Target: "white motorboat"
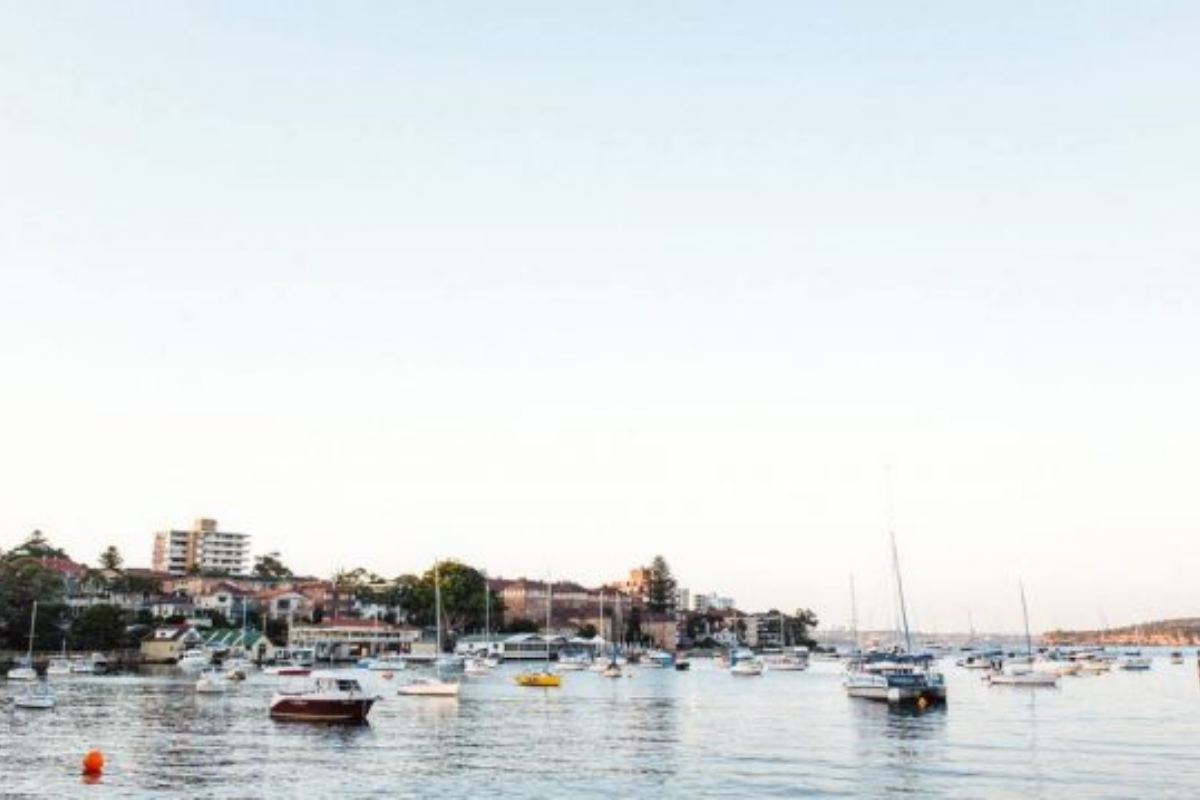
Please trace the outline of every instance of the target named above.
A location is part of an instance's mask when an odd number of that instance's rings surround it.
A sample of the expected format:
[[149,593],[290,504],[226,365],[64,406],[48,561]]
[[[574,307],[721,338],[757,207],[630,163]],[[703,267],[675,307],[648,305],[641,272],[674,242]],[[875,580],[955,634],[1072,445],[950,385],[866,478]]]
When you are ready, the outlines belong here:
[[17,695],[13,698],[13,705],[20,708],[35,710],[46,710],[56,708],[56,697],[45,682],[38,682],[28,687],[24,692]]
[[183,653],[177,662],[176,666],[182,670],[192,672],[203,670],[211,664],[211,655],[208,650],[198,649],[189,649]]
[[803,671],[808,669],[809,665],[808,652],[807,648],[796,648],[793,652],[774,655],[766,659],[766,666],[769,671]]
[[1033,670],[1038,673],[1055,675],[1061,677],[1078,675],[1082,669],[1082,663],[1077,661],[1049,660],[1037,660],[1033,666]]
[[589,669],[592,665],[592,658],[586,654],[570,654],[568,655],[560,655],[557,665],[559,671],[584,671]]
[[488,666],[485,659],[477,658],[472,657],[466,660],[464,664],[464,672],[467,676],[478,677],[485,676],[491,674],[492,668]]
[[67,658],[58,657],[50,659],[46,672],[47,677],[54,676],[67,676],[72,674],[71,662]]
[[285,689],[275,693],[270,706],[270,714],[275,720],[348,723],[365,723],[370,710],[379,697],[367,694],[357,679],[348,674],[319,672],[314,674],[312,685],[297,690]]
[[653,668],[668,668],[672,666],[674,658],[671,654],[663,650],[654,649],[643,654],[639,663],[641,666]]
[[195,689],[198,694],[225,694],[230,686],[225,672],[220,669],[213,667],[202,672],[200,676],[195,683]]
[[408,665],[404,656],[398,653],[388,653],[371,660],[368,665],[368,669],[372,671],[401,671],[407,669]]
[[398,688],[398,695],[409,696],[455,697],[459,695],[460,685],[457,681],[447,680],[437,677],[419,677]]
[[762,661],[756,658],[751,658],[747,659],[740,659],[729,668],[730,674],[737,676],[759,676],[763,674],[764,668]]

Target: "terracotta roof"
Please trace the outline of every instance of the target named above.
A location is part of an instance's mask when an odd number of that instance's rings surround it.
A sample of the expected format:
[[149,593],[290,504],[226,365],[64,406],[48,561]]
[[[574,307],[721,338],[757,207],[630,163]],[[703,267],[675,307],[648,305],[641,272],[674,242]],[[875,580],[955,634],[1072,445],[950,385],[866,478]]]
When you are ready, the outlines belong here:
[[67,558],[44,556],[39,559],[41,565],[64,575],[69,575],[77,577],[82,574],[87,570],[86,566],[73,561]]

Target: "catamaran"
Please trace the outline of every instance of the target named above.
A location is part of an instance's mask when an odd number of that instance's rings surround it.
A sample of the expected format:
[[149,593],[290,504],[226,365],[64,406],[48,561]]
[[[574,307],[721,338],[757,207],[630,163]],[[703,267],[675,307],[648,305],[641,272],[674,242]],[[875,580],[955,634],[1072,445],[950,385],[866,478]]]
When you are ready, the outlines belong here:
[[905,648],[896,647],[892,652],[871,652],[854,656],[848,662],[844,679],[844,686],[849,696],[887,702],[891,704],[914,704],[920,707],[946,701],[946,683],[932,654],[913,652],[898,552],[894,532],[891,535],[892,560]]

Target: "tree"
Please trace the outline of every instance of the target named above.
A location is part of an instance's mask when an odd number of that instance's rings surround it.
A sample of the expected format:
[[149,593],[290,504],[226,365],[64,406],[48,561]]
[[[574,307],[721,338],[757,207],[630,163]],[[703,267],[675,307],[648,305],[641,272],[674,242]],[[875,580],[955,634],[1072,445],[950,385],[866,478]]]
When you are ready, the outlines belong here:
[[60,636],[59,630],[65,619],[66,608],[62,601],[64,589],[62,578],[57,572],[42,565],[37,558],[18,553],[19,549],[8,552],[0,562],[0,636],[12,649],[23,649],[27,646],[30,621],[33,603],[38,603],[35,645],[36,649],[58,649]]
[[[447,630],[452,633],[482,627],[486,610],[487,581],[482,572],[466,564],[452,560],[439,562],[437,572],[440,579],[443,619]],[[408,610],[415,623],[421,625],[434,625],[435,585],[435,568],[430,568],[412,588]],[[502,598],[492,591],[491,612],[494,619],[502,619],[503,609]]]
[[643,633],[641,627],[641,611],[640,607],[635,605],[631,607],[626,622],[625,641],[639,643],[643,640]]
[[252,574],[258,577],[276,579],[293,577],[293,571],[282,562],[279,552],[270,552],[256,557],[252,570]]
[[587,639],[592,639],[598,635],[598,630],[594,624],[590,623],[586,623],[577,629],[577,636]]
[[815,648],[816,642],[809,632],[819,626],[819,620],[815,612],[810,609],[796,609],[795,614],[788,619],[789,629],[786,637],[795,644]]
[[100,555],[99,560],[100,564],[104,569],[113,571],[120,570],[123,564],[123,559],[118,550],[114,545],[109,545]]
[[40,530],[35,529],[22,544],[8,552],[8,557],[13,558],[23,556],[35,558],[68,558],[66,552],[60,548],[54,547]]
[[116,606],[105,604],[90,606],[76,618],[70,628],[70,641],[74,649],[91,650],[110,650],[126,645],[126,624],[124,614],[121,609]]
[[654,557],[651,564],[647,569],[649,573],[649,580],[647,590],[647,606],[650,611],[656,613],[669,613],[674,611],[676,605],[677,589],[677,584],[666,561],[662,556],[658,555]]

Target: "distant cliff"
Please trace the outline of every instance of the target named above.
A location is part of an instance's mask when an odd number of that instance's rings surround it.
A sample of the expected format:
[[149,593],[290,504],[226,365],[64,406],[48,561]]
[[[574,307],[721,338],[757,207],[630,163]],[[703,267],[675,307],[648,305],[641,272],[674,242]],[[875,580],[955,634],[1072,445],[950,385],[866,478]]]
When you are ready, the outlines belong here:
[[1144,623],[1140,625],[1104,630],[1065,631],[1061,630],[1048,631],[1041,638],[1046,645],[1070,645],[1097,644],[1117,646],[1130,646],[1137,645],[1174,647],[1200,645],[1200,618],[1185,618]]

